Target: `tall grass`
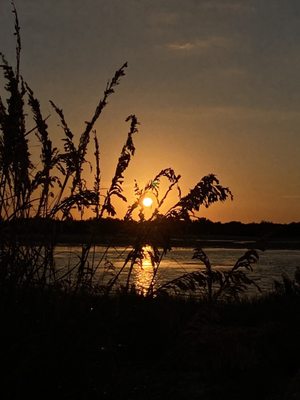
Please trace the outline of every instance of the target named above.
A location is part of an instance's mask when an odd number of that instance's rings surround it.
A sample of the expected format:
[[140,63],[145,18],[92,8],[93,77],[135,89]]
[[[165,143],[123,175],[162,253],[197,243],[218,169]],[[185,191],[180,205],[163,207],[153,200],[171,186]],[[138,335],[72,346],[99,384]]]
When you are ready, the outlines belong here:
[[[78,214],[82,219],[87,208],[92,208],[96,218],[101,218],[105,213],[112,216],[116,213],[111,199],[116,196],[126,200],[122,193],[123,174],[134,154],[133,134],[137,132],[138,120],[133,114],[125,120],[131,124],[128,137],[120,155],[110,189],[105,195],[101,196],[100,180],[101,176],[100,161],[100,147],[94,126],[126,71],[127,63],[123,64],[108,82],[92,116],[80,136],[77,144],[73,133],[69,127],[62,110],[52,100],[50,103],[58,117],[63,131],[62,148],[54,147],[47,123],[47,118],[42,113],[39,101],[29,85],[20,74],[21,48],[20,26],[16,9],[12,2],[15,23],[16,49],[16,67],[9,64],[4,54],[0,53],[2,70],[6,84],[4,88],[6,95],[0,97],[0,199],[1,243],[1,277],[17,284],[27,281],[42,283],[56,280],[53,254],[55,243],[55,233],[51,229],[43,240],[43,244],[36,246],[23,246],[11,226],[11,222],[30,218],[57,219],[63,220],[73,218]],[[86,157],[88,147],[94,144],[95,166],[94,184],[89,188],[83,176],[84,166],[92,164]],[[28,105],[35,127],[30,129],[27,127],[28,119],[26,114]],[[39,149],[31,150],[33,135],[38,139]],[[39,150],[40,163],[34,163],[33,158]],[[81,268],[85,256],[80,263]]]
[[193,259],[197,259],[205,266],[204,270],[200,269],[191,273],[187,273],[163,284],[156,291],[157,294],[173,292],[177,293],[186,292],[196,292],[203,299],[210,303],[220,299],[224,300],[229,299],[239,300],[241,295],[247,290],[250,285],[254,285],[259,292],[260,288],[255,281],[249,278],[245,272],[253,270],[252,264],[256,263],[260,257],[255,249],[246,250],[245,254],[238,259],[232,268],[227,271],[222,271],[213,267],[206,253],[201,248],[197,248],[194,252]]
[[[76,145],[73,134],[66,121],[63,111],[53,101],[49,101],[58,116],[64,134],[62,150],[54,147],[48,130],[47,119],[42,115],[40,104],[33,91],[20,74],[20,58],[21,46],[20,29],[16,9],[13,8],[15,19],[15,34],[17,38],[17,45],[16,68],[9,64],[4,55],[1,53],[2,62],[1,66],[6,82],[5,89],[8,95],[5,101],[0,97],[0,125],[1,129],[0,144],[1,177],[0,186],[0,219],[6,221],[30,217],[57,218],[61,219],[72,218],[75,208],[83,216],[85,208],[94,206],[96,215],[102,216],[105,211],[110,215],[114,215],[115,211],[111,203],[111,197],[116,195],[125,199],[121,196],[122,174],[127,167],[134,152],[132,136],[137,131],[136,127],[138,123],[134,115],[129,116],[126,120],[131,122],[130,133],[121,154],[111,188],[101,205],[99,192],[100,184],[99,144],[93,127],[107,105],[109,98],[114,92],[121,79],[125,74],[127,63],[115,72],[113,78],[109,81],[90,121],[86,123],[86,127],[80,136],[78,145]],[[82,175],[83,169],[88,162],[86,158],[87,151],[93,132],[95,140],[96,173],[93,187],[89,189]],[[33,164],[30,146],[30,141],[32,135],[36,136],[39,142],[41,167]],[[35,124],[35,128],[28,130],[25,121],[25,106],[27,102],[30,107]]]
[[[62,283],[55,264],[54,252],[56,244],[55,225],[50,223],[55,219],[65,220],[78,216],[83,219],[87,209],[91,208],[96,219],[117,215],[113,200],[117,198],[127,201],[123,191],[124,174],[136,150],[133,139],[138,130],[139,123],[136,116],[132,114],[126,120],[130,125],[125,144],[122,148],[110,186],[106,193],[102,195],[100,148],[95,126],[110,98],[115,91],[126,71],[127,63],[123,64],[108,82],[92,116],[77,141],[65,118],[63,110],[51,99],[50,104],[59,120],[63,132],[62,147],[58,148],[53,145],[47,122],[48,118],[43,115],[38,98],[20,73],[21,49],[20,27],[16,9],[12,2],[15,25],[16,47],[16,66],[12,66],[1,52],[2,69],[6,83],[5,87],[6,99],[0,98],[0,217],[2,233],[1,254],[0,259],[2,283],[9,281],[12,285],[35,284],[42,286]],[[108,293],[120,283],[119,279],[122,273],[127,273],[126,283],[122,290],[129,291],[132,286],[131,278],[134,268],[141,265],[145,256],[149,256],[153,267],[153,276],[146,295],[153,295],[158,270],[163,257],[170,249],[170,233],[166,228],[168,220],[180,220],[187,221],[196,217],[201,207],[207,207],[216,202],[222,202],[233,197],[230,189],[222,186],[214,174],[205,175],[186,196],[182,194],[179,184],[181,177],[170,167],[161,171],[142,188],[135,182],[135,201],[129,206],[124,219],[128,220],[137,217],[140,223],[138,234],[122,267],[113,277],[104,291]],[[90,252],[96,252],[92,235],[90,241],[84,244],[78,263],[72,267],[67,275],[62,275],[66,282],[73,282],[71,286],[75,290],[95,287],[95,278],[100,267],[111,265],[106,257],[108,248],[100,258],[100,262],[89,261]],[[42,218],[49,221],[49,230],[38,245],[29,244],[25,245],[11,227],[11,222],[30,218]],[[94,181],[90,188],[83,176],[84,167],[94,163]],[[151,215],[146,218],[142,200],[150,194],[155,201]],[[40,163],[34,163],[31,145],[33,135],[37,138],[39,145],[39,153]],[[220,288],[232,286],[234,279],[237,286],[237,268],[220,283]],[[178,200],[166,211],[161,211],[167,206],[170,193],[176,189]],[[35,126],[29,130],[25,109],[28,105]],[[211,291],[212,272],[206,265],[208,290]],[[94,162],[86,158],[89,146],[94,146]],[[182,284],[182,279],[172,283],[172,287]],[[151,245],[151,251],[145,252],[145,244]],[[167,182],[166,189],[162,189],[162,180]],[[246,285],[246,278],[240,273],[240,277]]]

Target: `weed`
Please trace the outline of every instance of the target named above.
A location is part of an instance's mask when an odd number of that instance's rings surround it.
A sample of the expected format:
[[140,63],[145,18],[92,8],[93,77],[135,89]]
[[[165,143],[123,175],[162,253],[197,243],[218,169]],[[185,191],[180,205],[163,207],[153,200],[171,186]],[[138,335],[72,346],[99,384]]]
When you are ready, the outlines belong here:
[[259,287],[255,282],[246,275],[245,271],[253,271],[252,265],[258,261],[259,256],[256,250],[247,250],[243,256],[239,258],[233,267],[227,271],[224,271],[213,268],[207,254],[201,248],[197,248],[194,252],[193,259],[200,260],[205,267],[205,270],[200,270],[185,274],[158,287],[156,294],[175,292],[176,293],[185,292],[196,293],[203,299],[209,302],[216,301],[220,299],[232,299],[239,300],[241,294],[252,284],[260,291]]
[[[131,123],[126,141],[122,149],[111,184],[105,195],[101,194],[101,171],[99,142],[94,127],[124,74],[128,63],[123,64],[109,81],[92,117],[79,137],[78,145],[61,109],[53,101],[49,101],[59,120],[64,134],[62,150],[53,146],[47,123],[48,117],[43,116],[39,101],[30,87],[20,74],[21,42],[19,20],[14,4],[12,3],[15,22],[16,50],[16,67],[11,66],[1,52],[2,68],[6,82],[5,90],[8,94],[6,101],[0,100],[0,219],[4,224],[0,260],[2,284],[8,281],[13,285],[62,285],[61,275],[74,291],[95,288],[95,278],[100,267],[105,271],[108,260],[105,253],[98,264],[89,261],[90,252],[95,252],[92,235],[88,243],[84,244],[77,264],[70,268],[68,274],[59,275],[56,270],[54,253],[56,242],[55,224],[50,224],[54,219],[67,220],[79,215],[82,220],[87,208],[92,208],[97,219],[102,218],[106,215],[113,217],[117,214],[112,200],[116,197],[126,202],[123,191],[124,173],[135,153],[133,137],[138,131],[139,123],[135,115],[130,115],[125,121]],[[131,278],[134,267],[141,264],[145,254],[144,245],[149,243],[152,250],[147,252],[153,267],[153,276],[146,295],[152,295],[159,266],[166,252],[170,250],[169,235],[165,227],[168,220],[189,221],[202,206],[207,207],[214,203],[232,198],[230,189],[222,186],[214,173],[203,177],[188,194],[183,197],[179,185],[180,178],[171,167],[160,172],[142,189],[135,183],[135,202],[130,205],[124,218],[126,222],[133,218],[133,214],[137,211],[140,224],[137,237],[121,268],[107,284],[107,294],[118,284],[121,273],[127,269],[126,283],[122,290],[129,292],[132,287]],[[11,222],[25,220],[30,218],[49,220],[50,228],[39,245],[23,244],[12,228]],[[89,188],[83,176],[84,167],[92,163],[86,159],[88,146],[94,143],[94,184]],[[30,144],[32,134],[38,138],[41,164],[34,165]],[[155,205],[151,216],[146,220],[142,199],[150,193],[155,200]],[[175,188],[178,194],[178,201],[165,212],[162,211],[170,194]],[[34,129],[27,129],[25,114],[26,103],[30,108],[35,125]],[[161,193],[161,180],[167,180],[167,189]],[[233,277],[228,277],[223,285],[228,286],[227,280],[233,283]],[[238,273],[234,272],[233,276],[237,279]]]

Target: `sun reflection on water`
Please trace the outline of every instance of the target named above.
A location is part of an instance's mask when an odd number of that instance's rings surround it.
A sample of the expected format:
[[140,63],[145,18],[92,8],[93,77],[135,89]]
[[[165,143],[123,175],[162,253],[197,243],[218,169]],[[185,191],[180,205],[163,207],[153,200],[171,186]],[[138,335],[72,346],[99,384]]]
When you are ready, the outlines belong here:
[[142,255],[140,267],[136,268],[134,278],[134,283],[136,287],[141,293],[146,294],[147,291],[152,282],[154,270],[155,270],[156,264],[152,261],[151,256],[152,253],[153,255],[153,250],[152,246],[148,245],[144,245],[142,249]]

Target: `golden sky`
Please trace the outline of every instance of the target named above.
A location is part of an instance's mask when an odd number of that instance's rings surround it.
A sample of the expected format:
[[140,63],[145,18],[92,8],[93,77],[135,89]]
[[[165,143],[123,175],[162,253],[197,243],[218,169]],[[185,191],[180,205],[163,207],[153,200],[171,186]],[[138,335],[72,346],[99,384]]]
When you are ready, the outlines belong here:
[[[263,220],[286,223],[300,220],[300,1],[252,0],[84,0],[15,0],[20,19],[22,40],[22,69],[24,77],[41,101],[45,116],[51,114],[49,125],[57,142],[62,135],[57,119],[47,100],[51,99],[63,109],[70,126],[79,137],[85,122],[90,119],[108,80],[126,60],[129,65],[126,75],[96,125],[97,133],[101,144],[102,186],[108,186],[128,130],[125,120],[128,115],[135,114],[141,123],[139,133],[135,136],[136,154],[125,175],[124,192],[130,199],[135,178],[142,186],[163,168],[171,167],[182,175],[181,186],[184,194],[206,174],[215,172],[224,186],[229,186],[234,195],[234,201],[215,205],[199,214],[214,221],[226,221],[259,222]],[[0,50],[13,62],[15,45],[10,1],[0,0]],[[119,205],[120,219],[124,214],[127,206]]]

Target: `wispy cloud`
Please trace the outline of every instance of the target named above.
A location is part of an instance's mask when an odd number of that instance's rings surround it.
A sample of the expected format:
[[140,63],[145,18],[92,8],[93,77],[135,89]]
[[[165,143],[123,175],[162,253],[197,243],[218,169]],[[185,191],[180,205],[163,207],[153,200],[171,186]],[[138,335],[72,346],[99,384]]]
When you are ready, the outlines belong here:
[[178,51],[188,51],[193,49],[196,47],[195,44],[196,43],[188,42],[184,42],[178,43],[180,42],[174,42],[176,43],[171,43],[167,44],[167,48],[171,50]]
[[211,37],[203,39],[198,39],[191,41],[179,41],[168,43],[166,46],[169,50],[174,51],[187,52],[193,50],[198,50],[203,51],[208,50],[212,48],[226,48],[230,47],[231,43],[227,38],[219,37]]

